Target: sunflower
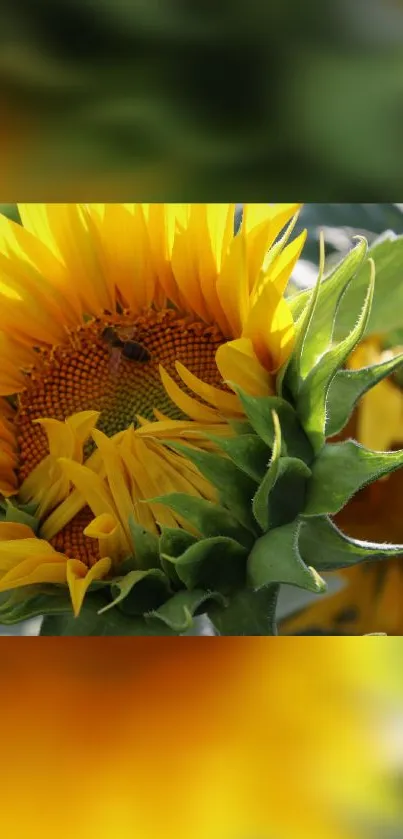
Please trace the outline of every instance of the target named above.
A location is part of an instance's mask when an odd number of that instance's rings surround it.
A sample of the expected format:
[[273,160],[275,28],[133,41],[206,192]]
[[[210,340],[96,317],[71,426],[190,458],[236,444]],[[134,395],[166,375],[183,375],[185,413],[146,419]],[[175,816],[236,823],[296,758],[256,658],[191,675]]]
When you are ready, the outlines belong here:
[[294,322],[283,293],[304,243],[304,233],[289,242],[299,204],[245,205],[241,227],[234,235],[234,205],[180,204],[20,204],[21,225],[0,216],[0,424],[1,446],[0,491],[3,497],[3,519],[0,523],[0,593],[19,588],[23,598],[27,586],[53,584],[68,586],[75,615],[79,614],[88,586],[113,578],[126,557],[135,554],[130,517],[154,535],[161,524],[171,528],[188,527],[181,517],[149,498],[176,491],[210,500],[216,498],[213,486],[185,456],[165,446],[164,441],[180,440],[209,449],[214,445],[204,435],[230,435],[234,424],[245,416],[232,382],[254,397],[273,393],[274,375],[291,353],[294,340]]
[[[370,562],[340,571],[344,585],[336,594],[322,599],[283,624],[283,632],[292,634],[310,630],[327,634],[361,635],[374,632],[383,632],[389,635],[403,635],[403,566],[400,558],[377,562]],[[401,504],[402,478],[400,472],[395,472],[360,490],[335,519],[342,531],[357,539],[380,543],[393,542],[403,545],[403,522]],[[343,434],[344,438],[352,436],[365,446],[376,451],[401,449],[403,445],[403,393],[395,376],[380,382],[364,395]],[[348,366],[352,371],[387,361],[402,354],[403,347],[395,343],[391,347],[383,336],[372,336],[360,344],[349,359]]]

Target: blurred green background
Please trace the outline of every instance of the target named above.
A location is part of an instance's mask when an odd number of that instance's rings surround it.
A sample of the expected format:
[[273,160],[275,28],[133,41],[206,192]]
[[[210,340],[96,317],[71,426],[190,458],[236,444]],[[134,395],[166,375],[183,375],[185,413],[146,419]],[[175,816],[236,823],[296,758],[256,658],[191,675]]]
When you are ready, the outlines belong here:
[[273,199],[337,200],[398,198],[403,186],[401,101],[403,90],[403,3],[399,0],[310,0],[275,4],[252,0],[130,0],[21,0],[17,3],[4,0],[0,13],[0,152],[3,200],[143,199],[148,200],[227,200],[229,195],[249,200]]

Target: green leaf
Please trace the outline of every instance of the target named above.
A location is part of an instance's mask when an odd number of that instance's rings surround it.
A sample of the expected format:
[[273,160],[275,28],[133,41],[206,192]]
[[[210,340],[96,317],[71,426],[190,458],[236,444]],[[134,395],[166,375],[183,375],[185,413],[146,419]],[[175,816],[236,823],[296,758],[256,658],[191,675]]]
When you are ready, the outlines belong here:
[[142,618],[130,618],[117,609],[113,609],[106,616],[98,613],[108,601],[103,594],[97,593],[86,597],[82,608],[77,619],[73,614],[44,617],[39,635],[52,636],[144,636],[174,635],[178,634],[159,621],[146,620]]
[[221,438],[217,436],[208,435],[209,439],[222,449],[231,459],[237,467],[258,483],[262,480],[271,455],[270,449],[258,435],[254,434],[246,434],[231,438]]
[[325,591],[327,586],[314,569],[306,565],[299,554],[298,545],[299,522],[295,521],[284,526],[275,528],[262,536],[255,544],[249,556],[247,568],[249,586],[256,590],[271,584],[281,583],[290,584],[317,593]]
[[325,441],[326,413],[326,401],[331,382],[336,373],[345,362],[353,349],[363,335],[368,319],[373,295],[375,276],[372,270],[365,300],[360,316],[355,326],[349,335],[337,345],[328,350],[320,359],[317,364],[305,379],[301,387],[297,402],[297,413],[315,452],[319,452]]
[[166,600],[170,590],[169,580],[161,569],[133,570],[120,579],[112,582],[110,588],[114,599],[101,609],[100,615],[120,604],[121,611],[128,615],[138,616],[158,607]]
[[226,603],[225,597],[216,592],[208,592],[200,590],[178,592],[156,611],[150,613],[150,617],[154,619],[154,624],[158,621],[176,634],[182,634],[192,627],[193,617],[199,614],[206,613],[209,603],[217,603],[224,607]]
[[[340,299],[340,292],[344,292],[363,262],[367,253],[367,243],[362,239],[337,265],[323,280],[320,287],[318,308],[315,317],[320,335],[329,334],[329,320],[333,325],[334,315],[338,307]],[[307,289],[289,298],[288,303],[293,314],[294,320],[299,319],[310,301],[313,293],[311,289]],[[355,312],[359,307],[364,291],[368,284],[368,279],[365,286],[361,288],[361,292],[358,296]],[[355,321],[354,317],[348,331],[350,331]],[[327,344],[332,336],[332,330],[329,337]]]
[[[289,364],[289,368],[284,380],[292,392],[296,396],[302,381],[331,344],[334,327],[335,315],[346,288],[351,282],[365,258],[367,250],[367,243],[362,239],[357,246],[343,259],[323,282],[317,284],[315,289],[303,292],[290,299],[289,304],[293,313],[294,318],[299,317],[297,339]],[[354,314],[360,310],[362,297],[358,299]],[[352,329],[356,319],[354,317]]]
[[239,521],[245,527],[256,535],[256,525],[251,512],[251,501],[256,489],[256,482],[242,471],[226,457],[219,454],[201,451],[179,443],[170,442],[170,447],[181,453],[196,466],[203,476],[214,485],[219,494],[219,500]]
[[276,396],[271,397],[257,397],[249,396],[234,385],[232,385],[242,403],[245,412],[254,430],[270,449],[274,446],[275,432],[273,420],[273,411],[277,414],[280,421],[282,436],[282,454],[292,457],[298,457],[309,464],[313,454],[311,446],[301,426],[295,411],[289,403],[280,397]]
[[161,565],[173,585],[177,588],[182,588],[182,582],[178,576],[175,566],[172,560],[182,555],[189,547],[197,542],[197,538],[181,528],[171,528],[161,525],[161,531],[159,547]]
[[304,561],[311,564],[319,571],[331,571],[352,566],[359,563],[392,558],[403,555],[403,545],[380,544],[353,539],[342,533],[327,516],[320,516],[302,522],[299,534],[299,550]]
[[8,593],[5,599],[1,604],[0,609],[0,624],[7,625],[13,625],[32,618],[47,614],[51,615],[64,613],[67,614],[72,614],[72,608],[70,596],[67,590],[65,592],[55,587],[53,591],[46,592],[35,586],[28,586]]
[[175,511],[196,528],[205,537],[224,535],[234,539],[247,547],[251,546],[255,540],[253,534],[247,530],[223,507],[210,501],[183,493],[173,493],[168,495],[156,497],[148,500],[163,504]]
[[16,504],[11,500],[6,498],[1,503],[1,507],[0,516],[2,521],[13,522],[25,524],[31,528],[35,534],[38,532],[40,526],[40,522],[35,513],[38,505],[30,504]]
[[267,530],[269,526],[269,496],[276,481],[278,473],[282,440],[281,429],[277,414],[273,411],[272,419],[275,435],[273,445],[271,460],[265,476],[257,490],[252,503],[253,515],[263,531]]
[[305,505],[307,482],[311,475],[311,471],[307,465],[298,458],[280,458],[278,473],[273,487],[268,498],[268,527],[273,528],[281,526],[293,521],[304,509]]
[[403,354],[375,365],[357,370],[341,370],[337,372],[330,386],[326,404],[326,436],[330,437],[340,432],[345,426],[349,419],[356,404],[363,395],[380,381],[402,367],[403,361]]
[[219,635],[226,636],[273,636],[278,634],[275,620],[276,606],[279,589],[278,585],[271,585],[256,592],[246,590],[238,592],[231,597],[226,608],[219,608],[213,605],[208,610],[209,617]]
[[318,455],[312,466],[312,475],[308,482],[304,516],[315,516],[325,514],[335,514],[340,511],[358,490],[382,476],[391,473],[403,465],[403,450],[395,452],[375,452],[365,448],[354,441],[350,440],[339,443],[327,444]]
[[[369,251],[369,256],[374,260],[376,273],[376,283],[373,303],[369,320],[366,329],[366,335],[384,333],[403,325],[403,287],[402,283],[403,257],[403,236],[389,238],[379,243],[375,242]],[[338,310],[335,328],[335,335],[336,339],[346,334],[355,322],[355,315],[361,298],[368,283],[369,265],[362,266],[354,283],[347,290]]]
[[159,539],[157,535],[150,532],[136,522],[132,513],[129,517],[129,527],[135,552],[135,561],[137,569],[147,569],[158,568],[159,564]]
[[0,213],[5,216],[12,221],[21,224],[21,220],[17,205],[18,204],[0,204]]
[[217,590],[225,595],[238,587],[244,586],[246,575],[246,562],[248,554],[247,550],[234,540],[227,537],[218,536],[198,541],[192,545],[178,558],[174,562],[178,576],[189,589],[199,588]]

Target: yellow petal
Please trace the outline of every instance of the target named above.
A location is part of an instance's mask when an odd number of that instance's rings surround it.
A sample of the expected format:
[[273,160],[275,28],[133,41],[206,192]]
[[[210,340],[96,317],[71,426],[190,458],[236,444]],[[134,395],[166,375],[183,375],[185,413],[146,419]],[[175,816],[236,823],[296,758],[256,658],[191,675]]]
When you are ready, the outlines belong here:
[[257,301],[251,310],[244,331],[244,336],[251,339],[256,355],[263,366],[271,372],[278,370],[291,353],[295,337],[295,327],[291,312],[287,303],[269,281],[263,288]]
[[249,394],[255,396],[264,396],[274,392],[272,381],[269,373],[260,363],[256,356],[250,339],[242,338],[225,343],[216,351],[216,363],[223,380],[229,384],[233,382]]
[[106,512],[94,518],[84,530],[84,535],[88,536],[92,538],[103,539],[107,538],[116,533],[119,526],[118,520]]
[[91,509],[95,516],[102,514],[106,512],[113,516],[116,516],[116,511],[114,507],[112,498],[100,476],[91,471],[87,466],[79,464],[65,458],[60,458],[58,462],[67,476],[72,482],[81,494]]
[[364,446],[376,451],[388,451],[392,445],[401,442],[403,435],[403,395],[399,388],[385,379],[366,393],[359,403],[356,430],[357,440]]
[[76,437],[80,444],[84,444],[91,435],[92,430],[94,429],[99,418],[101,412],[89,410],[79,412],[66,418],[65,422],[67,426],[71,427]]
[[157,422],[144,421],[143,425],[136,429],[136,435],[140,437],[161,438],[174,439],[193,436],[192,437],[201,441],[204,441],[207,445],[206,434],[217,435],[223,434],[225,436],[230,433],[227,422],[221,419],[218,415],[216,423],[200,423],[190,420],[186,421],[172,420],[167,417],[155,408],[154,412]]
[[35,343],[51,344],[66,342],[66,329],[69,325],[66,315],[66,308],[65,301],[62,295],[58,295],[55,289],[47,283],[38,271],[28,263],[9,259],[0,253],[0,269],[1,273],[0,294],[0,329],[23,340]]
[[180,362],[176,362],[176,369],[183,382],[200,397],[215,407],[226,416],[242,416],[244,412],[237,396],[206,383],[201,380],[192,373]]
[[111,516],[106,513],[95,517],[83,531],[84,535],[98,540],[99,553],[101,557],[111,557],[116,564],[131,553],[131,541],[126,538],[121,524],[118,519]]
[[234,204],[192,204],[191,213],[197,233],[197,261],[200,286],[207,309],[210,322],[218,325],[223,335],[230,334],[229,325],[224,311],[220,302],[217,290],[217,279],[222,267],[222,263],[234,234]]
[[245,237],[239,232],[233,239],[223,263],[222,270],[217,282],[217,290],[220,303],[230,326],[230,334],[225,337],[239,338],[249,310],[249,281],[247,265],[246,243]]
[[0,548],[2,541],[21,540],[19,539],[35,538],[34,532],[28,525],[20,523],[8,522],[0,522]]
[[[159,454],[170,468],[170,473],[174,482],[177,487],[176,491],[185,492],[189,493],[189,483],[192,489],[189,494],[198,494],[203,497],[212,500],[216,500],[217,496],[216,490],[208,480],[204,478],[195,466],[188,460],[186,456],[182,456],[175,452],[170,451],[166,446],[157,448],[155,443],[150,443],[150,447]],[[186,484],[181,481],[181,477],[185,479]],[[187,445],[192,447],[187,440]],[[200,451],[200,446],[196,448]]]
[[45,242],[66,268],[70,277],[70,285],[88,313],[98,314],[105,310],[113,310],[115,301],[113,288],[105,275],[96,234],[95,222],[90,208],[83,204],[66,203],[62,204],[53,203],[44,205],[22,205],[21,210],[22,221]]
[[[52,538],[61,530],[82,510],[86,503],[86,501],[82,493],[75,489],[60,503],[58,507],[49,514],[46,519],[41,525],[41,535],[48,540]],[[104,475],[104,469],[99,451],[95,450],[85,462],[85,467],[98,475],[101,482]],[[121,432],[115,438],[120,436]],[[65,473],[67,477],[66,468]]]
[[99,237],[99,248],[102,255],[104,268],[110,284],[118,289],[128,308],[135,312],[151,305],[155,298],[156,274],[152,256],[150,240],[145,217],[144,206],[140,204],[133,204],[130,208],[122,204],[106,204],[102,218],[96,218],[95,223]]
[[83,508],[86,504],[86,500],[78,490],[73,490],[46,518],[41,524],[40,535],[46,540],[50,540],[68,524]]
[[62,255],[59,249],[51,228],[47,212],[47,205],[43,203],[19,203],[17,204],[23,227],[34,235],[51,250],[54,255],[60,260]]
[[67,583],[69,587],[75,618],[79,615],[84,599],[86,592],[93,581],[104,579],[110,571],[112,563],[108,557],[104,557],[94,564],[90,570],[80,560],[74,559],[68,559],[66,571],[67,573]]
[[170,213],[170,205],[158,203],[154,204],[150,204],[147,215],[147,221],[152,258],[158,279],[158,283],[164,294],[170,300],[178,307],[180,307],[181,299],[179,291],[174,275],[171,263],[171,254],[176,222],[176,216]]
[[193,419],[200,422],[214,423],[217,419],[217,414],[214,410],[203,405],[182,391],[181,389],[172,378],[164,369],[160,364],[159,371],[163,385],[168,395],[177,406],[186,414]]
[[[64,313],[70,325],[74,326],[81,320],[82,309],[72,284],[68,282],[67,272],[58,257],[49,246],[49,241],[40,238],[31,230],[0,215],[0,252],[20,262],[32,265],[41,276],[53,293],[56,298],[64,300]],[[30,205],[34,207],[43,207],[43,205]]]
[[56,457],[60,457],[64,456],[69,458],[73,456],[75,443],[73,430],[65,421],[61,421],[51,418],[38,418],[32,422],[41,425],[47,436],[50,454]]
[[125,477],[124,464],[114,441],[109,438],[101,431],[94,429],[93,434],[93,438],[101,454],[104,464],[110,492],[112,497],[115,508],[127,538],[129,545],[131,540],[131,536],[129,524],[129,519],[133,512],[133,506]]
[[171,262],[176,284],[182,297],[186,302],[187,311],[196,313],[203,321],[210,322],[207,308],[201,288],[198,265],[197,252],[197,245],[198,233],[194,215],[191,213],[190,220],[185,228],[176,227],[172,253]]
[[298,203],[281,204],[247,203],[243,206],[242,227],[247,234],[265,222],[270,221],[272,231],[273,241],[285,225],[297,211],[301,208],[302,204]]
[[54,551],[51,555],[47,554],[36,556],[19,562],[6,573],[2,577],[0,581],[0,591],[6,591],[28,585],[43,583],[53,583],[60,584],[66,582],[66,557]]
[[268,281],[272,283],[280,295],[283,295],[293,270],[300,256],[302,250],[306,241],[307,231],[305,230],[282,250],[278,257],[274,260],[262,282],[263,286]]
[[300,208],[301,204],[279,204],[275,205],[255,204],[246,204],[243,211],[242,230],[246,237],[247,245],[247,258],[249,282],[249,288],[252,289],[267,252],[285,225]]
[[[135,469],[134,473],[143,499],[149,499],[158,496],[167,492],[172,492],[172,484],[168,481],[169,489],[166,490],[167,482],[165,481],[163,469],[163,460],[157,456],[155,454],[146,443],[137,437],[133,437],[132,442],[132,453],[129,462]],[[176,527],[176,520],[174,516],[168,508],[161,504],[152,502],[148,505],[156,521],[161,524],[171,527]]]

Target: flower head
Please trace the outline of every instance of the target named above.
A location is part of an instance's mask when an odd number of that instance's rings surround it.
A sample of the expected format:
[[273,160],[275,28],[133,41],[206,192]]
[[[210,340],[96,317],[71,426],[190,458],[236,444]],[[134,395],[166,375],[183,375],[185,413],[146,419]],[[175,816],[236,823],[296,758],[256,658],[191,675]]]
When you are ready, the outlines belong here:
[[[231,424],[245,418],[241,403],[228,381],[254,396],[273,394],[274,375],[291,354],[295,335],[294,320],[282,293],[303,245],[305,233],[288,242],[298,204],[246,205],[240,230],[234,236],[234,205],[180,204],[19,205],[22,226],[0,217],[0,434],[1,444],[0,489],[4,499],[0,536],[0,592],[16,591],[7,607],[18,611],[27,597],[40,596],[35,609],[43,610],[42,594],[48,584],[58,586],[52,609],[66,609],[65,586],[69,587],[75,615],[80,611],[86,591],[120,576],[123,562],[133,556],[131,572],[147,574],[149,567],[140,547],[140,531],[156,538],[162,525],[169,529],[188,526],[182,516],[149,499],[175,491],[213,502],[216,490],[184,454],[166,447],[163,442],[181,440],[208,450],[214,446],[204,435],[231,436]],[[149,607],[159,602],[166,582],[156,575]],[[286,234],[276,242],[286,224]]]

